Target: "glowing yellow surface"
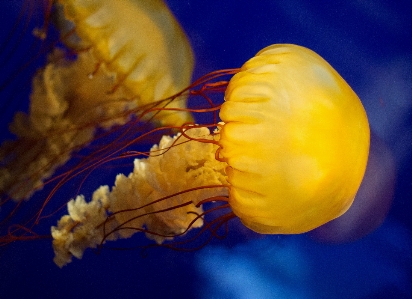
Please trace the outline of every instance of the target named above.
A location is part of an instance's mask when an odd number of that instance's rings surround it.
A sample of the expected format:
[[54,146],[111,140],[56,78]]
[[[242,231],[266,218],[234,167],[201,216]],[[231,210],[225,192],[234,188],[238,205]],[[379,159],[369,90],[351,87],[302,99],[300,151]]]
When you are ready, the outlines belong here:
[[363,178],[369,151],[369,127],[367,117],[359,98],[339,74],[321,57],[309,49],[295,45],[281,44],[267,47],[243,65],[241,71],[232,78],[226,92],[220,115],[225,124],[221,132],[220,144],[222,148],[220,154],[229,164],[227,171],[229,182],[232,186],[230,192],[230,204],[234,212],[248,228],[260,233],[282,234],[303,233],[325,223],[343,214],[350,206]]

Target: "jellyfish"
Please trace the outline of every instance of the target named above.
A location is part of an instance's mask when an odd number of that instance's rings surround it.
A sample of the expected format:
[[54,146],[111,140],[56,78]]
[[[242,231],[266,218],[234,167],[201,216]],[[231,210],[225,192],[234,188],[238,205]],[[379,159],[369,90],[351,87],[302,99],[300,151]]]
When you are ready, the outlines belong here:
[[[46,15],[46,24],[52,19],[60,33],[59,46],[52,49],[48,56],[48,63],[39,70],[33,78],[30,99],[29,113],[17,112],[10,126],[10,131],[16,136],[16,140],[4,142],[0,148],[0,195],[16,200],[29,199],[35,191],[43,188],[46,180],[51,177],[58,167],[64,165],[76,152],[90,143],[96,135],[97,129],[107,130],[112,127],[122,125],[152,105],[158,105],[179,108],[172,111],[159,111],[155,114],[146,115],[146,120],[156,125],[179,125],[192,120],[190,113],[184,110],[187,101],[183,97],[170,103],[157,101],[177,93],[190,83],[193,67],[193,54],[186,36],[176,19],[162,0],[146,1],[126,0],[112,1],[108,0],[80,1],[60,0],[53,8],[51,15]],[[44,39],[47,32],[37,29],[36,34]],[[48,1],[47,5],[51,6],[53,1]]]
[[[200,90],[225,91],[223,104],[202,111],[218,111],[221,121],[214,124],[185,124],[176,136],[163,136],[159,144],[153,146],[148,154],[124,151],[117,158],[145,155],[134,160],[134,170],[127,176],[118,173],[113,187],[100,186],[88,202],[82,194],[67,203],[68,214],[63,216],[51,230],[56,264],[61,267],[72,261],[72,257],[81,258],[86,249],[102,246],[104,242],[130,237],[137,232],[143,232],[160,246],[174,247],[187,243],[174,240],[188,233],[191,229],[200,228],[199,234],[210,232],[211,236],[218,236],[217,230],[235,216],[248,228],[260,234],[300,234],[314,229],[345,213],[351,205],[363,178],[368,158],[370,134],[366,113],[357,95],[337,72],[319,55],[304,47],[291,44],[275,44],[260,51],[240,68],[210,75],[217,79],[222,74],[236,74],[228,81],[208,82]],[[206,218],[221,210],[226,211],[212,220]],[[204,211],[203,206],[210,203],[217,204]],[[192,89],[192,95],[200,92]]]

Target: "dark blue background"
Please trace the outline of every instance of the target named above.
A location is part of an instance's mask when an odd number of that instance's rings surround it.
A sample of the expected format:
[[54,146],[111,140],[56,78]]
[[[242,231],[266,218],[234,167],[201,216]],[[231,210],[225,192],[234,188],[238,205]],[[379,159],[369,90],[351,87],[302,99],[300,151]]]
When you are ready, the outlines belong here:
[[[154,250],[144,259],[135,251],[104,251],[99,256],[87,251],[82,261],[76,260],[61,270],[52,263],[53,252],[49,241],[23,242],[10,245],[0,254],[0,298],[136,298],[389,298],[412,298],[412,219],[412,183],[410,174],[412,170],[412,19],[411,1],[315,1],[293,0],[240,0],[216,1],[194,0],[168,0],[169,5],[188,34],[196,56],[195,78],[213,70],[238,67],[262,48],[275,43],[293,43],[308,47],[321,55],[345,78],[362,100],[367,111],[371,127],[387,144],[395,156],[397,175],[394,203],[384,224],[372,234],[356,242],[343,245],[327,245],[314,242],[306,235],[282,237],[276,236],[260,236],[236,232],[237,223],[231,226],[232,230],[226,240],[213,242],[201,250],[190,253],[176,252],[164,249]],[[1,81],[6,84],[1,89],[1,139],[8,137],[7,124],[17,109],[27,109],[30,80],[35,64],[16,73],[33,52],[29,51],[31,24],[24,30],[24,18],[11,39],[5,40],[21,8],[18,1],[3,0],[1,4],[1,41],[6,45],[1,54]],[[20,32],[26,33],[16,49],[12,47]],[[37,11],[32,18],[42,14]],[[114,177],[106,182],[112,184]],[[15,53],[8,57],[8,51]]]

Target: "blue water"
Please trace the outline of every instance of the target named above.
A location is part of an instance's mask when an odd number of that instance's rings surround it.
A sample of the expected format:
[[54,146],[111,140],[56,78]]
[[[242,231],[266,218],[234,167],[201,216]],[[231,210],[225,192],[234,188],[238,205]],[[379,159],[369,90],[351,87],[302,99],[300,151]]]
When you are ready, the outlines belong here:
[[[194,78],[217,69],[239,67],[263,47],[276,43],[293,43],[308,47],[321,55],[341,74],[362,100],[368,114],[371,128],[386,144],[395,158],[396,179],[393,203],[385,222],[373,233],[355,242],[338,245],[318,243],[308,235],[290,236],[261,236],[242,231],[238,222],[231,224],[229,235],[225,240],[216,241],[195,252],[177,252],[165,249],[154,249],[144,258],[136,251],[119,251],[103,250],[99,256],[88,250],[82,260],[77,260],[60,270],[52,261],[53,252],[49,241],[13,243],[0,253],[0,298],[249,298],[412,298],[412,162],[412,26],[410,1],[329,1],[273,0],[248,1],[242,0],[211,1],[197,0],[167,0],[169,5],[180,21],[192,44],[196,59]],[[30,69],[18,74],[25,83],[18,87],[7,87],[1,94],[1,105],[12,95],[16,102],[1,110],[0,133],[3,139],[8,138],[7,125],[16,109],[27,109],[30,83]],[[2,28],[0,37],[4,40],[19,9],[16,1],[5,1],[0,4]],[[29,52],[24,41],[2,69],[2,81]],[[112,185],[114,177],[106,182]]]

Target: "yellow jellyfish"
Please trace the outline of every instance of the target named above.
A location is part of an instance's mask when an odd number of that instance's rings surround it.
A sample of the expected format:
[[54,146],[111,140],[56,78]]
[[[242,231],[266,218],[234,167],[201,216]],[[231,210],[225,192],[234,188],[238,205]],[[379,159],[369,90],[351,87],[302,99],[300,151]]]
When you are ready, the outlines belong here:
[[[210,132],[209,126],[196,125],[184,126],[179,134],[173,137],[165,136],[151,150],[148,158],[135,159],[133,172],[127,176],[118,174],[114,187],[103,186],[95,191],[91,201],[87,202],[82,194],[68,202],[68,215],[63,216],[52,230],[55,263],[61,267],[70,262],[73,256],[81,258],[86,248],[94,248],[106,241],[129,237],[136,232],[144,232],[159,244],[168,239],[185,234],[189,229],[202,226],[204,217],[221,208],[230,208],[232,211],[206,224],[206,230],[214,230],[213,225],[219,225],[236,216],[251,230],[264,234],[295,234],[307,232],[341,215],[350,207],[364,175],[369,151],[369,127],[367,117],[359,98],[339,74],[319,55],[304,47],[288,44],[277,44],[263,49],[243,65],[230,81],[225,92],[225,102],[221,105],[220,117],[223,122],[218,124],[214,132]],[[222,201],[223,205],[203,212],[202,203]]]
[[226,123],[221,132],[219,155],[228,163],[227,172],[230,190],[229,202],[234,212],[248,228],[261,233],[284,234],[306,232],[343,214],[350,206],[360,185],[365,171],[369,150],[369,126],[365,111],[358,97],[346,82],[326,61],[309,49],[294,45],[273,45],[262,50],[242,67],[241,71],[232,78],[225,94],[225,101],[220,112],[221,119]]
[[[54,11],[57,26],[61,32],[61,39],[70,49],[55,48],[49,56],[47,65],[36,73],[34,78],[28,115],[20,112],[15,115],[10,131],[16,135],[17,140],[5,142],[0,148],[0,195],[18,200],[27,199],[37,190],[42,188],[46,179],[53,175],[56,169],[67,162],[75,152],[90,143],[93,139],[97,128],[109,129],[115,125],[122,125],[151,106],[169,107],[175,109],[145,116],[146,118],[165,125],[179,125],[192,120],[190,113],[184,110],[187,101],[182,96],[179,101],[167,102],[161,100],[177,93],[190,84],[193,67],[193,54],[185,34],[163,0],[95,0],[91,1],[77,0],[60,0]],[[69,52],[74,52],[77,56],[75,60],[67,58]]]

